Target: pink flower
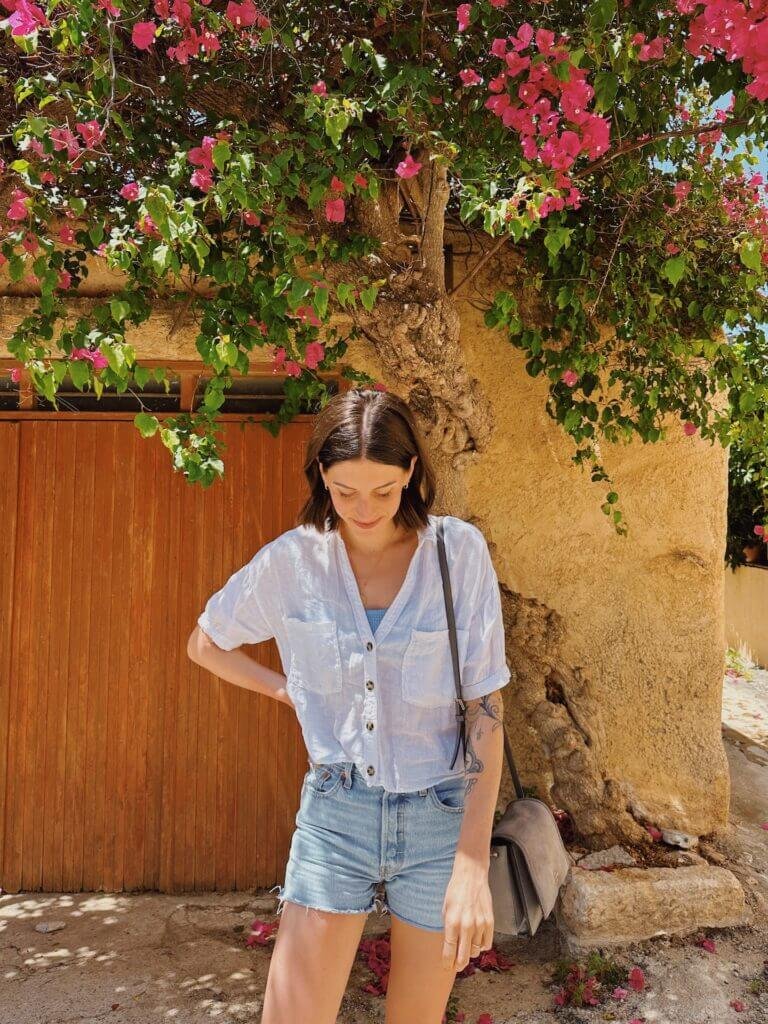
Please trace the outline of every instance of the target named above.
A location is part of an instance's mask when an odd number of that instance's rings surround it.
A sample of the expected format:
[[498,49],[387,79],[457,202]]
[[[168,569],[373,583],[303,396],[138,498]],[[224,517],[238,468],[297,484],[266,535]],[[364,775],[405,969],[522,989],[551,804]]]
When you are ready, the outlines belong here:
[[20,382],[21,372],[20,368],[12,368],[10,371],[10,377],[13,382],[18,383]]
[[57,278],[58,287],[64,290],[71,288],[72,284],[72,276],[70,272],[66,270],[61,270]]
[[36,5],[25,0],[18,0],[12,14],[7,18],[12,30],[11,35],[16,37],[29,35],[36,30],[38,26],[45,26],[49,24],[45,13]]
[[763,537],[765,534],[765,530],[763,526],[759,524],[754,526],[754,533],[759,536]]
[[7,220],[23,220],[27,218],[30,212],[25,200],[30,198],[19,188],[13,190],[12,195],[12,202],[6,213]]
[[96,119],[92,119],[86,122],[76,123],[76,128],[83,138],[87,148],[91,149],[103,139],[106,131],[101,127]]
[[334,174],[331,180],[330,187],[332,191],[337,191],[342,192],[346,191],[346,184],[335,175]]
[[362,174],[358,172],[354,178],[354,184],[361,188],[368,188],[368,181]]
[[246,946],[250,948],[256,945],[266,946],[279,926],[279,922],[268,923],[257,919],[251,925],[252,930],[246,941]]
[[261,218],[255,211],[245,210],[242,215],[243,221],[250,226],[261,226]]
[[64,225],[59,232],[59,238],[61,242],[68,245],[70,244],[74,244],[76,240],[73,228],[68,225]]
[[624,1000],[629,993],[629,990],[620,986],[616,986],[612,992],[612,997],[618,1000]]
[[665,252],[670,255],[674,255],[680,252],[680,248],[674,243],[670,242],[665,245]]
[[507,6],[508,0],[490,0],[491,6],[495,8],[502,9]]
[[683,429],[686,436],[690,436],[694,435],[697,431],[697,426],[693,423],[689,421],[685,421],[683,425]]
[[628,977],[628,981],[631,988],[636,991],[640,991],[643,990],[645,983],[645,978],[644,973],[640,967],[633,967],[630,971]]
[[226,7],[225,16],[235,27],[245,27],[253,25],[257,20],[258,12],[252,0],[245,0],[240,4],[230,0]]
[[316,369],[317,365],[324,359],[325,352],[323,343],[313,341],[308,344],[305,353],[305,362],[308,369]]
[[137,182],[128,182],[121,187],[119,195],[129,201],[136,201],[139,197],[139,186]]
[[561,380],[570,387],[574,386],[577,382],[579,378],[578,374],[572,369],[566,369],[561,375]]
[[647,61],[653,59],[659,59],[663,57],[664,45],[668,41],[668,37],[660,36],[655,38],[649,43],[642,45],[638,54],[638,61]]
[[193,147],[188,151],[187,156],[188,160],[194,165],[203,167],[209,171],[213,171],[213,163],[212,150],[217,140],[211,136],[204,136],[200,147]]
[[462,82],[465,87],[473,86],[481,84],[483,80],[481,76],[473,69],[464,69],[459,72],[459,76]]
[[345,221],[346,212],[344,199],[340,198],[328,198],[325,203],[325,215],[328,221],[341,223]]
[[114,6],[111,0],[97,0],[97,6],[105,10],[107,13],[113,17],[117,17],[122,13],[120,9]]
[[207,168],[196,168],[190,177],[190,183],[194,186],[199,188],[206,193],[210,190],[213,185],[213,179],[211,173]]
[[399,163],[395,169],[398,176],[405,179],[413,177],[418,174],[422,167],[421,162],[415,161],[409,152],[404,159]]
[[297,308],[294,315],[304,323],[309,323],[313,326],[319,327],[322,325],[320,320],[317,316],[313,307],[306,305],[302,305]]
[[94,370],[102,369],[108,365],[108,360],[100,352],[91,350],[87,348],[76,348],[72,350],[70,358],[78,360],[86,360],[92,363]]
[[686,198],[690,192],[692,187],[690,181],[678,181],[674,187],[673,192],[678,202]]
[[318,80],[311,88],[311,92],[316,95],[325,96],[327,95],[327,88],[326,84],[324,80]]
[[462,32],[467,28],[470,22],[470,17],[472,6],[470,3],[463,3],[458,6],[456,12],[458,32]]
[[157,25],[151,21],[146,22],[138,22],[133,26],[132,35],[132,42],[139,50],[147,50],[155,41]]

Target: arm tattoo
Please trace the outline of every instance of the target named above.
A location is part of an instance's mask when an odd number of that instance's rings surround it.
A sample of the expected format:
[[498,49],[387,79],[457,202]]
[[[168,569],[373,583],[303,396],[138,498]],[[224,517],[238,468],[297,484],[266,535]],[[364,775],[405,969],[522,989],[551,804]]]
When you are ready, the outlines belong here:
[[485,735],[502,727],[503,702],[499,690],[492,693],[468,702],[466,709],[466,751],[465,766],[467,774],[467,784],[465,792],[465,798],[469,796],[485,766],[475,750],[473,740],[478,741]]

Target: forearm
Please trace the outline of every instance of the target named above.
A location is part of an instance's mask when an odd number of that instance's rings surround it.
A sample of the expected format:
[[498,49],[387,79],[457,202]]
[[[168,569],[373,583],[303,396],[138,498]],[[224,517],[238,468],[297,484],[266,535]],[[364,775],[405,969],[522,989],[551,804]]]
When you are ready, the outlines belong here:
[[188,642],[187,654],[193,661],[222,679],[244,688],[273,698],[293,708],[293,703],[288,696],[285,687],[287,678],[282,674],[262,665],[240,648],[228,651],[218,647],[198,626]]
[[466,764],[467,782],[463,820],[456,853],[455,867],[472,864],[489,865],[490,843],[503,763],[503,702],[500,690],[487,695],[469,702],[466,709]]

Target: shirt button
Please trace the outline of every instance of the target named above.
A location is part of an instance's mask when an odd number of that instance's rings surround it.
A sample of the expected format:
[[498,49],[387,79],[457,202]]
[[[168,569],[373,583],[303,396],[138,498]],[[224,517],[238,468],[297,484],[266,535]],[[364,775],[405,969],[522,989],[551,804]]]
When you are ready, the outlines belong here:
[[366,727],[369,731],[373,730],[374,726],[374,723],[370,721],[366,723]]
[[369,679],[366,683],[366,687],[369,691],[373,689],[374,687],[374,681]]
[[375,773],[375,769],[373,765],[368,765],[366,770],[368,775],[371,776]]
[[368,651],[372,650],[373,646],[373,644],[370,640],[366,643],[366,647]]

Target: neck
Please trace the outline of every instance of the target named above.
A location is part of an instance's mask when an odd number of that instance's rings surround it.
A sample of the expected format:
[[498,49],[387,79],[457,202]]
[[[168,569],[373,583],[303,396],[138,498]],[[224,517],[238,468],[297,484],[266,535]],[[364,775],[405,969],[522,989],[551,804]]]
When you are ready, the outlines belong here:
[[348,550],[357,555],[374,557],[383,553],[390,547],[404,538],[407,532],[390,521],[382,524],[373,531],[369,531],[376,536],[359,536],[365,531],[358,531],[356,535],[351,532],[342,520],[339,525],[339,533]]

